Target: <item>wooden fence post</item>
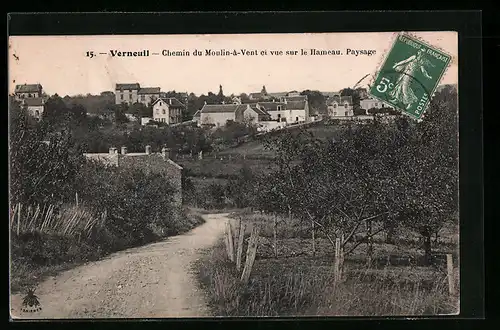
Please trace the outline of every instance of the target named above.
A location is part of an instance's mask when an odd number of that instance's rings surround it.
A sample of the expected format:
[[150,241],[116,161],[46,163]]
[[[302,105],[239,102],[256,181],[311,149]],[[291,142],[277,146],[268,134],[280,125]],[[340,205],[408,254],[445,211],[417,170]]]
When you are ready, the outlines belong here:
[[452,254],[447,254],[447,274],[448,282],[449,294],[453,296],[454,294],[455,296],[455,289],[453,271],[453,265]]
[[18,213],[17,230],[17,236],[19,236],[20,225],[21,217],[22,204],[20,202],[19,205]]
[[229,237],[227,231],[227,224],[225,229],[224,236],[224,241],[225,245],[228,258],[230,258],[230,254],[229,241]]
[[340,244],[340,255],[339,272],[339,280],[342,281],[344,270],[344,234],[341,235]]
[[274,253],[276,258],[278,258],[277,240],[277,215],[275,212],[274,216],[273,220],[274,220],[273,232],[274,240]]
[[340,260],[341,256],[340,249],[341,245],[340,238],[336,238],[335,245],[335,251],[334,270],[334,279],[335,283],[338,283],[340,280]]
[[229,259],[233,262],[235,261],[234,258],[234,248],[233,235],[231,225],[229,221],[225,223],[227,228],[228,241],[229,251],[228,250],[229,255]]
[[78,192],[75,192],[76,206],[77,208],[79,204]]
[[255,260],[257,247],[258,243],[259,227],[255,225],[252,228],[251,235],[247,251],[245,265],[242,273],[241,280],[244,284],[248,283],[252,268]]
[[314,258],[316,254],[316,253],[315,230],[315,224],[313,219],[311,222],[312,226],[311,230],[312,234],[312,252]]
[[236,267],[238,272],[240,271],[241,267],[241,261],[243,246],[245,230],[245,224],[243,223],[242,222],[240,217],[239,222],[239,231],[237,247],[236,262]]

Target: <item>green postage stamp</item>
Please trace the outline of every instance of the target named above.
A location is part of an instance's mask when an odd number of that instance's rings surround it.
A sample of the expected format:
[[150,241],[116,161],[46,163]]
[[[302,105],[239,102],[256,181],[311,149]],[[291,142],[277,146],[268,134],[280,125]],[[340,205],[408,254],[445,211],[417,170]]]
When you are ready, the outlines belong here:
[[428,45],[416,38],[404,33],[400,33],[397,37],[392,47],[386,57],[371,87],[369,92],[371,96],[409,115],[415,119],[420,119],[429,104],[430,100],[442,77],[451,61],[451,56],[442,51]]

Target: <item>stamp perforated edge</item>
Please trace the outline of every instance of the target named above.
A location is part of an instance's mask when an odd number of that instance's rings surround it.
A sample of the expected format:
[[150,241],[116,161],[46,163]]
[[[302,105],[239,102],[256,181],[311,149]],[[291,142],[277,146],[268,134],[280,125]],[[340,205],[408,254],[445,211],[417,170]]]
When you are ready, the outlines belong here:
[[[448,70],[451,65],[456,59],[447,51],[440,47],[431,44],[423,38],[415,34],[418,33],[426,33],[427,31],[411,32],[407,31],[401,31],[399,32],[394,32],[391,38],[390,48],[386,49],[384,55],[379,62],[375,73],[371,75],[371,79],[369,83],[370,89],[369,87],[368,93],[370,96],[382,102],[386,102],[386,101],[370,93],[371,87],[375,82],[383,67],[390,53],[394,47],[396,43],[399,36],[404,35],[417,40],[421,43],[427,47],[438,51],[449,57],[450,59],[448,63],[445,67],[440,76],[434,88],[429,94],[431,94],[429,101],[422,114],[419,118],[417,118],[403,111],[399,111],[403,114],[418,122],[422,121],[429,106],[431,101],[434,97],[438,86],[442,79],[446,74]],[[429,32],[443,32],[441,31],[428,31]],[[457,32],[453,31],[449,31],[452,32]]]

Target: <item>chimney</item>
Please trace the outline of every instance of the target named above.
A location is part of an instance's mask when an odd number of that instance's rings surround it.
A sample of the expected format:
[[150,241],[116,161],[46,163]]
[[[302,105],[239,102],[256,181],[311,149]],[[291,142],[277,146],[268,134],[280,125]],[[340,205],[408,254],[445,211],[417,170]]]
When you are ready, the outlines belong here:
[[121,148],[121,154],[123,155],[127,154],[127,147],[123,146]]
[[207,103],[205,100],[204,102],[205,106]]
[[162,155],[164,159],[170,158],[170,149],[165,147],[163,147],[161,151]]
[[172,98],[169,98],[169,104],[172,105]]
[[146,145],[145,150],[146,154],[149,155],[151,154],[151,147],[150,145]]

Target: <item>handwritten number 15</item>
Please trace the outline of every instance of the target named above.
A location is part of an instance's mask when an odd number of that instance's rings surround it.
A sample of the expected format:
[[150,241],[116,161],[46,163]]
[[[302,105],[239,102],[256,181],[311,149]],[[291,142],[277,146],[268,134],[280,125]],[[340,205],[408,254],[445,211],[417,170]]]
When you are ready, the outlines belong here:
[[87,51],[86,53],[86,57],[93,58],[95,56],[93,51]]

